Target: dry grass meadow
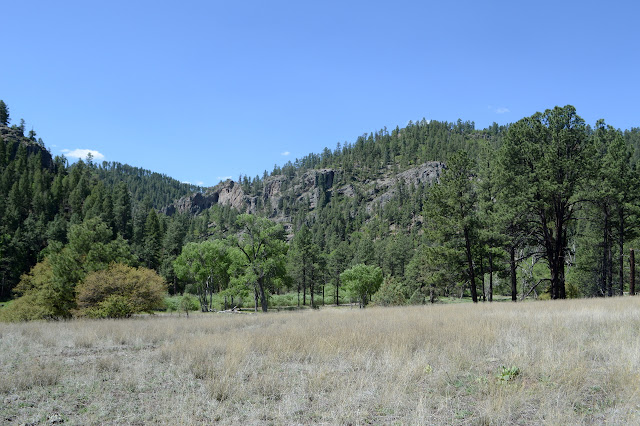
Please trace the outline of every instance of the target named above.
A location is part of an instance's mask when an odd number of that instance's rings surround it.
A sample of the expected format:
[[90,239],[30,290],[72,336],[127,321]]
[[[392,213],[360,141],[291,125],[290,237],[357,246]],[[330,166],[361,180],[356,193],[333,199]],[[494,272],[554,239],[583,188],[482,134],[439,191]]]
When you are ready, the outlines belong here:
[[258,424],[474,424],[491,425],[518,424],[640,424],[640,297],[600,300],[448,305],[396,308],[341,309],[252,315],[204,314],[185,317],[159,315],[128,320],[0,324],[0,424],[8,424]]

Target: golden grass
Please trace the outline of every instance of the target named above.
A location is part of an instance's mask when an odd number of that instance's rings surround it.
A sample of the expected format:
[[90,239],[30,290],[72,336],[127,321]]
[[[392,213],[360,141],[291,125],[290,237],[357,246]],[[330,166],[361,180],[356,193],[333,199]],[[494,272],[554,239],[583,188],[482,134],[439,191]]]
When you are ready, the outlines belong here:
[[[63,420],[68,424],[186,424],[219,422],[225,424],[499,424],[639,424],[640,417],[640,297],[602,300],[448,305],[397,308],[339,309],[258,315],[203,314],[186,317],[160,316],[114,321],[80,321],[52,323],[0,324],[0,424],[43,423]],[[505,374],[514,366],[520,374]]]

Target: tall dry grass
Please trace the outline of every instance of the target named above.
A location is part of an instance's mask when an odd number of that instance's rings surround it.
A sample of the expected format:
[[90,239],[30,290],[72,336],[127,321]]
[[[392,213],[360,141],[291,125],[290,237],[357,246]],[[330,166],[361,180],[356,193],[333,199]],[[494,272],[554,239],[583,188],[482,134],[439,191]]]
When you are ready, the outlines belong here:
[[0,422],[18,424],[63,421],[71,424],[220,423],[281,424],[319,423],[340,424],[636,424],[640,423],[640,298],[617,298],[605,300],[449,305],[398,308],[340,309],[259,315],[193,315],[189,317],[149,317],[115,321],[80,321],[55,323],[0,324]]

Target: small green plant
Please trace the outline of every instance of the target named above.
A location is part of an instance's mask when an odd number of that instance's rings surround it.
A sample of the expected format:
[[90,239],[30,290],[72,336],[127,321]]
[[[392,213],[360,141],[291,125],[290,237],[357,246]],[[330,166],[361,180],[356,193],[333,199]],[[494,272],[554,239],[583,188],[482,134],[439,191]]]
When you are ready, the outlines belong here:
[[500,369],[499,373],[497,377],[500,382],[506,382],[510,381],[514,379],[518,376],[520,375],[520,369],[516,366],[509,367],[501,366]]
[[178,308],[180,312],[185,312],[188,317],[188,311],[194,311],[200,308],[198,301],[195,297],[187,293],[185,293],[181,298],[179,303]]
[[128,298],[123,296],[114,294],[107,297],[107,299],[99,303],[99,308],[97,311],[97,317],[104,318],[128,318],[134,313],[134,309]]

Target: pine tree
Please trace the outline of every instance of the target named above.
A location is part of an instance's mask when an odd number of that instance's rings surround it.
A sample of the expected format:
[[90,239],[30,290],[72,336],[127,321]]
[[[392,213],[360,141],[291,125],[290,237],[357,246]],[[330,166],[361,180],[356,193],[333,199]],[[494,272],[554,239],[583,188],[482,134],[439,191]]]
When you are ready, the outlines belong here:
[[[466,279],[469,283],[473,302],[477,304],[476,272],[474,262],[476,255],[473,251],[477,244],[478,236],[477,194],[473,179],[475,174],[473,162],[465,152],[461,151],[450,158],[439,183],[432,188],[428,216],[432,219],[430,235],[443,246],[458,253],[458,259],[464,258],[466,262]],[[459,264],[449,266],[455,269]]]
[[502,181],[510,194],[520,193],[519,199],[528,216],[529,230],[543,250],[542,255],[549,266],[551,298],[556,299],[566,297],[565,280],[565,265],[569,241],[570,226],[575,222],[578,200],[577,195],[591,172],[594,154],[588,138],[586,125],[571,105],[563,108],[556,107],[523,119],[512,125],[506,134],[501,155]]
[[0,125],[8,126],[8,125],[10,121],[9,109],[8,107],[3,100],[0,100]]

